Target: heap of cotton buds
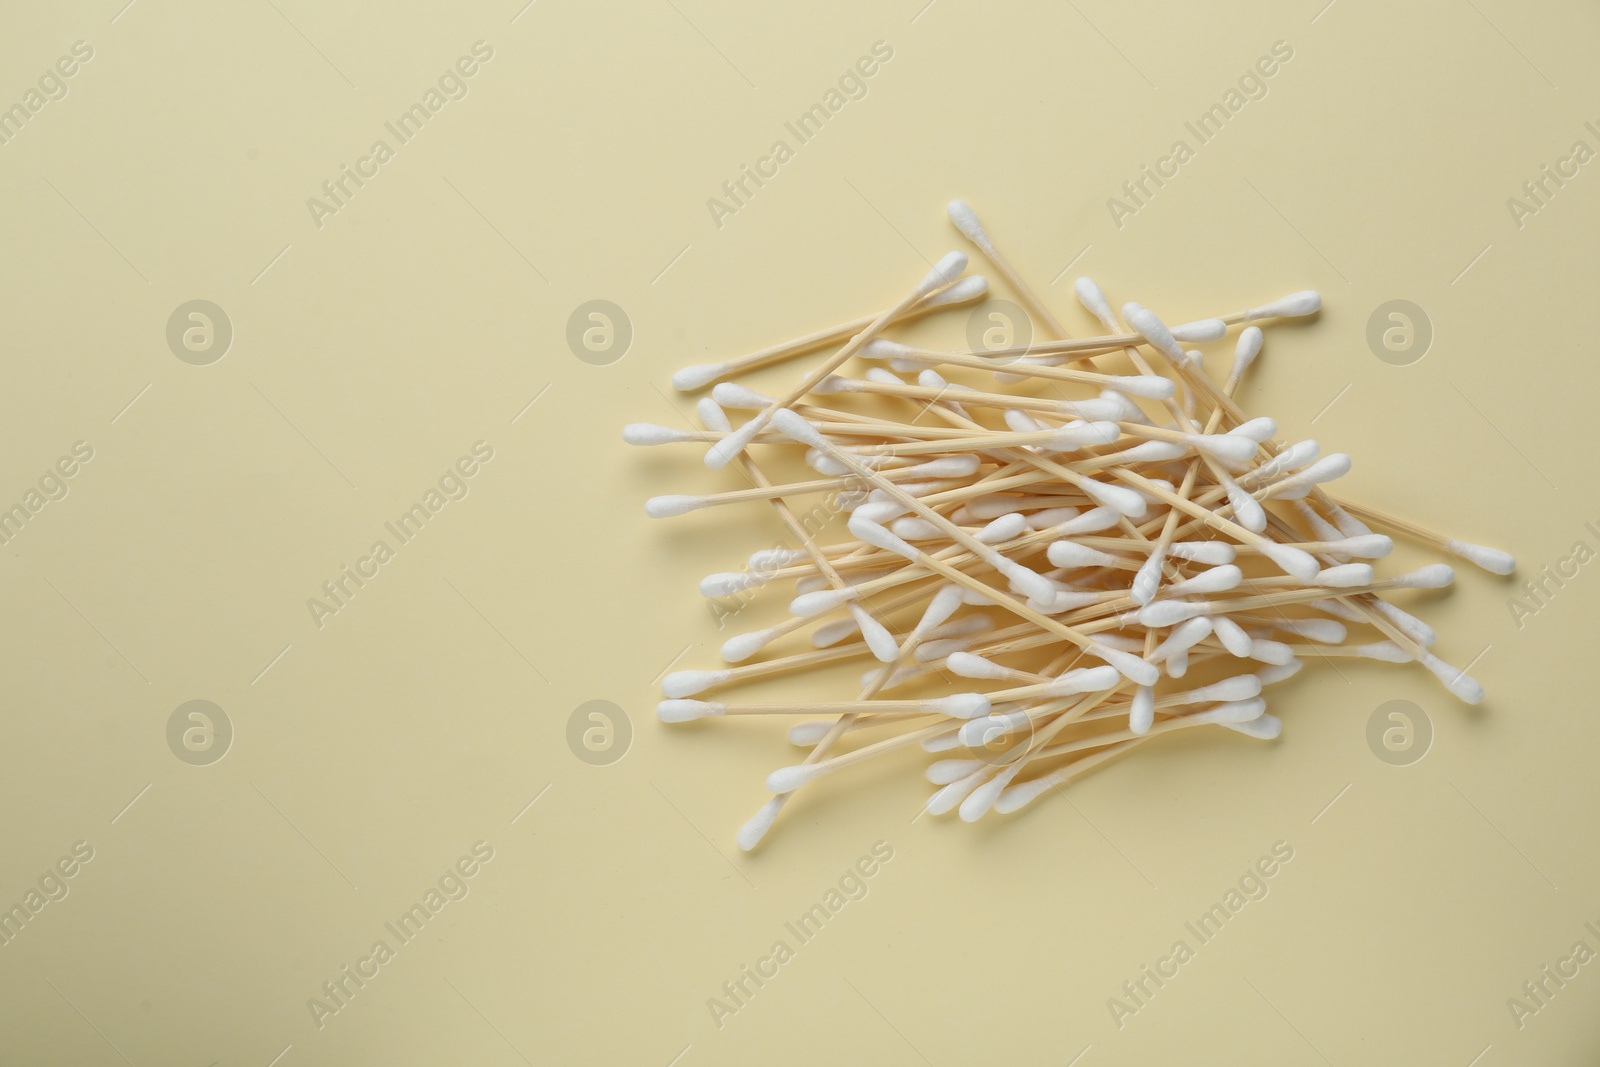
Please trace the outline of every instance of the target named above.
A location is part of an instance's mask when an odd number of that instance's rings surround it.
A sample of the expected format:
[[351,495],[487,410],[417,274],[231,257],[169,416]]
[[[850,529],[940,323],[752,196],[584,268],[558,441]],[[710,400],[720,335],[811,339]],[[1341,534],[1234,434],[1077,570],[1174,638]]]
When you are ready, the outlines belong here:
[[[708,467],[735,466],[750,486],[707,496],[655,496],[646,505],[653,518],[746,501],[772,507],[793,545],[755,552],[745,570],[705,577],[700,592],[712,598],[797,583],[786,621],[727,640],[721,670],[684,670],[666,676],[658,716],[667,723],[734,715],[828,715],[792,726],[788,738],[810,755],[767,776],[772,797],[737,835],[741,848],[754,848],[794,793],[813,780],[907,746],[970,754],[931,763],[929,811],[974,821],[990,810],[1013,812],[1050,789],[1161,734],[1209,724],[1268,741],[1282,730],[1260,693],[1313,659],[1344,656],[1423,665],[1463,702],[1481,700],[1479,683],[1432,654],[1433,630],[1383,597],[1392,590],[1448,587],[1455,573],[1443,563],[1384,578],[1366,561],[1388,555],[1393,542],[1368,522],[1502,575],[1514,569],[1511,557],[1330,496],[1323,487],[1350,469],[1345,454],[1320,455],[1316,441],[1277,442],[1273,419],[1246,417],[1232,397],[1264,341],[1256,321],[1316,314],[1321,296],[1309,290],[1236,313],[1169,327],[1151,310],[1128,302],[1118,318],[1093,280],[1078,279],[1076,297],[1106,330],[1103,336],[1072,339],[1005,260],[969,207],[956,200],[948,213],[1055,340],[999,351],[912,348],[879,336],[890,325],[984,297],[989,286],[953,251],[895,305],[879,313],[726,363],[687,367],[673,377],[682,392],[716,386],[698,405],[701,431],[633,423],[623,433],[632,444],[705,441]],[[852,698],[735,704],[723,694],[740,684],[858,659],[876,660]],[[725,379],[838,344],[782,396],[767,396]],[[799,449],[819,478],[774,484],[751,447]],[[824,542],[822,525],[796,514],[793,500],[828,493],[834,514],[848,513],[847,534]],[[1214,342],[1242,325],[1227,374],[1219,384],[1183,342]],[[793,635],[808,634],[813,649],[756,656]],[[869,364],[858,378],[841,375],[852,358]],[[736,429],[726,409],[752,412]],[[1203,668],[1206,685],[1178,681]],[[1370,629],[1353,639],[1347,623]]]

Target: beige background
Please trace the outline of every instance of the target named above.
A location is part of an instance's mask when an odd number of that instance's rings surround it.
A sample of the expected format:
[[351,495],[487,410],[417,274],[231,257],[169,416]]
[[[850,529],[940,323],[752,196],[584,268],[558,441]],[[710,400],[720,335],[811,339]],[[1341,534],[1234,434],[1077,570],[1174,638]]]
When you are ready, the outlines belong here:
[[[967,1063],[1592,1064],[1600,965],[1587,966],[1519,1031],[1505,1001],[1600,922],[1592,636],[1600,573],[1583,570],[1519,630],[1505,604],[1515,585],[1466,568],[1457,589],[1418,608],[1491,693],[1480,709],[1458,707],[1423,671],[1378,664],[1309,671],[1273,698],[1288,727],[1274,747],[1221,736],[1162,743],[1015,818],[976,825],[919,818],[921,753],[815,788],[752,857],[732,845],[769,769],[794,758],[778,729],[665,729],[654,721],[655,680],[670,666],[713,666],[721,639],[693,584],[776,536],[760,511],[649,523],[639,505],[649,493],[736,485],[688,452],[630,450],[617,439],[624,421],[682,422],[672,369],[741,352],[887,304],[957,239],[941,205],[964,195],[1073,328],[1089,328],[1069,297],[1077,273],[1183,320],[1313,286],[1326,295],[1318,322],[1273,329],[1246,404],[1357,458],[1348,493],[1518,554],[1525,579],[1594,535],[1594,343],[1585,330],[1599,217],[1591,163],[1518,229],[1505,201],[1600,123],[1594,7],[1569,0],[1535,10],[1498,0],[1249,4],[804,4],[783,12],[712,0],[384,5],[382,14],[292,0],[10,5],[0,35],[0,102],[16,101],[78,39],[95,55],[0,153],[0,319],[6,332],[0,499],[9,507],[80,439],[95,455],[0,553],[5,707],[0,903],[10,907],[78,840],[95,856],[0,954],[0,1062],[81,1065]],[[480,439],[495,452],[454,503],[319,630],[305,604]],[[1120,1030],[1105,1004],[1279,840],[1295,857],[1233,922]],[[305,204],[479,39],[495,51],[469,86],[319,230]],[[469,887],[319,1030],[306,1003],[480,839],[495,850]],[[704,203],[880,39],[895,58],[720,230]],[[1280,39],[1294,59],[1121,230],[1105,203]],[[719,1030],[705,1005],[880,839],[895,853],[854,901]],[[1373,308],[1398,297],[1424,307],[1437,335],[1425,359],[1400,368],[1374,358],[1363,336]],[[591,367],[566,348],[568,314],[596,297],[624,307],[636,336],[620,363]],[[572,710],[595,698],[616,702],[632,722],[632,749],[609,767],[581,763],[565,740]],[[1367,717],[1393,698],[1418,704],[1436,734],[1422,762],[1393,768],[1368,751]],[[167,747],[167,718],[191,698],[218,703],[237,731],[225,759],[192,767]],[[167,317],[192,298],[220,304],[236,333],[224,359],[192,367],[167,349]]]

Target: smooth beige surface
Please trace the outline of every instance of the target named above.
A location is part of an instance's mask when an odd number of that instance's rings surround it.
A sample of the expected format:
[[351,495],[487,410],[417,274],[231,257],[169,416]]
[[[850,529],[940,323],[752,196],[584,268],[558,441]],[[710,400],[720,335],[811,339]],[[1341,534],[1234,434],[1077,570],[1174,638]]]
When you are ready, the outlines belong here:
[[[53,1065],[1028,1063],[1592,1064],[1600,963],[1588,963],[1518,1028],[1506,1001],[1600,931],[1593,642],[1600,564],[1585,566],[1519,627],[1506,603],[1519,582],[1600,539],[1591,318],[1600,163],[1588,163],[1518,226],[1506,201],[1582,142],[1600,151],[1595,9],[1583,3],[1266,4],[804,4],[783,11],[719,2],[390,4],[368,12],[295,0],[10,5],[0,31],[0,105],[23,96],[80,39],[94,54],[0,151],[5,418],[0,419],[0,504],[18,503],[79,440],[94,454],[0,551],[5,706],[0,906],[20,902],[78,841],[93,854],[0,952],[0,1063]],[[965,196],[1072,330],[1090,328],[1069,293],[1080,272],[1179,321],[1315,286],[1326,295],[1320,320],[1273,328],[1244,403],[1357,459],[1344,492],[1520,556],[1515,582],[1465,568],[1453,593],[1419,599],[1447,658],[1483,679],[1490,699],[1466,710],[1418,667],[1315,668],[1273,695],[1287,731],[1275,746],[1195,733],[1163,741],[1019,815],[977,825],[921,818],[923,754],[905,754],[802,794],[759,854],[739,855],[732,834],[762,800],[764,773],[795,758],[777,726],[666,728],[654,721],[655,681],[670,665],[712,667],[722,638],[693,584],[779,536],[764,508],[647,521],[647,494],[741,485],[688,450],[630,450],[617,437],[625,421],[684,421],[668,374],[886,306],[958,239],[941,208]],[[1411,767],[1386,766],[1366,745],[1368,716],[1394,699],[1413,701],[1433,723],[1432,751]],[[1436,334],[1421,362],[1392,367],[1367,349],[1367,316],[1391,298],[1422,306]],[[176,359],[163,333],[175,307],[197,298],[220,305],[235,331],[226,357],[206,367]],[[620,362],[593,367],[567,350],[567,317],[592,298],[624,307],[636,334]],[[236,732],[224,759],[195,767],[168,748],[168,717],[195,698],[221,706]],[[633,740],[620,762],[589,766],[568,747],[568,717],[592,699],[624,708]],[[894,54],[809,144],[784,130],[880,40]],[[1185,930],[1279,841],[1294,855],[1208,945]],[[1294,54],[1208,144],[1184,129],[1281,40]],[[480,40],[494,53],[408,144],[384,130]],[[808,944],[786,929],[878,842],[893,856]],[[493,454],[409,544],[385,532],[478,442]],[[794,157],[719,229],[705,201],[782,137]],[[1118,228],[1106,202],[1181,137],[1195,156]],[[1119,1029],[1107,1001],[1182,938],[1195,956]],[[479,843],[488,860],[407,944],[387,930]],[[319,628],[306,602],[382,538],[395,555]],[[384,138],[394,155],[319,228],[306,201]],[[782,939],[794,956],[719,1028],[707,1002]],[[307,1005],[382,940],[393,954],[335,1014]],[[779,617],[781,596],[740,617],[739,628]]]

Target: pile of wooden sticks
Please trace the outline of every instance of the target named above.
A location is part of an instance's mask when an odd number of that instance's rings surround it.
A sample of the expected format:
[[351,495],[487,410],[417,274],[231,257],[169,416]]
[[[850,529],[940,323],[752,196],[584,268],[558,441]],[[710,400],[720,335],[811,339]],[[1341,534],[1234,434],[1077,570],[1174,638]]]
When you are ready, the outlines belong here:
[[[1462,701],[1481,700],[1479,684],[1432,653],[1432,628],[1384,598],[1392,590],[1447,587],[1455,575],[1444,563],[1384,578],[1368,563],[1393,549],[1387,530],[1502,575],[1514,569],[1512,557],[1331,496],[1324,487],[1350,469],[1345,454],[1320,455],[1316,441],[1278,442],[1272,419],[1246,417],[1233,396],[1264,341],[1256,322],[1317,314],[1322,300],[1310,290],[1217,318],[1172,326],[1132,302],[1115,313],[1093,280],[1078,279],[1076,296],[1105,329],[1101,336],[1073,339],[1006,261],[969,207],[956,200],[948,213],[1052,339],[1002,351],[913,348],[881,336],[892,325],[984,298],[989,285],[954,251],[890,309],[725,363],[687,367],[673,378],[680,391],[714,390],[698,402],[699,430],[633,423],[623,433],[630,443],[706,442],[708,467],[737,469],[746,486],[713,495],[652,497],[646,511],[656,518],[742,502],[770,508],[787,532],[788,545],[755,552],[744,570],[710,575],[700,585],[708,598],[795,585],[786,621],[730,638],[721,650],[728,667],[668,674],[658,715],[671,723],[720,716],[827,716],[791,727],[789,740],[810,750],[803,761],[768,775],[771,798],[737,835],[745,850],[758,844],[790,797],[812,780],[907,746],[952,753],[926,770],[935,786],[926,809],[974,821],[992,809],[1004,813],[1160,734],[1210,724],[1269,741],[1282,729],[1260,693],[1310,661],[1342,656],[1422,664]],[[724,692],[751,681],[823,669],[852,660],[874,661],[852,698],[736,704]],[[728,379],[833,347],[781,395],[767,396]],[[753,453],[771,448],[800,452],[817,477],[775,483],[772,462]],[[1185,343],[1217,342],[1239,326],[1231,364],[1219,380]],[[823,495],[823,522],[795,501]],[[768,652],[809,636],[811,650]],[[865,365],[857,378],[844,375],[852,359]],[[750,412],[736,428],[727,410]]]

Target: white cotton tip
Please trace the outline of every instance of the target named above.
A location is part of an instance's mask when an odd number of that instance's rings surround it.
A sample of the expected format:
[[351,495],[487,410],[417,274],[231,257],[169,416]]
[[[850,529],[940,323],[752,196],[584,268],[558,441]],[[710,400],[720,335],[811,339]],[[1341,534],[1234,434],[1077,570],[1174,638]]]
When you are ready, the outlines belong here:
[[982,780],[983,768],[945,786],[931,795],[925,805],[925,811],[931,815],[943,815],[956,808],[965,798]]
[[631,423],[624,426],[622,434],[624,442],[632,445],[649,446],[702,439],[700,434],[651,423]]
[[871,360],[903,360],[908,358],[910,350],[903,344],[884,338],[875,338],[869,342],[857,352],[860,357]]
[[1343,508],[1336,504],[1329,502],[1329,516],[1341,532],[1350,537],[1361,536],[1374,532],[1362,522],[1351,515]]
[[752,419],[736,430],[732,431],[711,446],[707,451],[704,458],[705,465],[712,469],[719,469],[726,466],[735,456],[739,455],[760,432],[764,428],[758,416]]
[[1134,603],[1142,606],[1149,603],[1159,590],[1162,577],[1162,569],[1165,558],[1165,552],[1159,549],[1152,552],[1136,573],[1130,587],[1130,596]]
[[751,570],[759,572],[770,572],[799,562],[807,558],[806,552],[800,549],[770,548],[755,551],[747,558],[747,567]]
[[[1143,638],[1127,634],[1104,633],[1097,636],[1097,640],[1107,646],[1121,651],[1138,653],[1142,653],[1144,642]],[[1122,620],[1122,625],[1129,625],[1135,621],[1131,613]]]
[[1257,448],[1257,442],[1247,437],[1230,434],[1185,434],[1184,439],[1190,445],[1228,464],[1244,464],[1254,456]]
[[925,776],[930,783],[937,785],[947,785],[966,777],[981,769],[984,765],[984,761],[973,759],[943,759],[930,764],[925,771]]
[[994,803],[994,810],[1001,814],[1010,814],[1026,806],[1048,791],[1058,782],[1052,774],[1046,776],[1008,787]]
[[881,525],[900,516],[905,515],[908,509],[902,504],[893,500],[869,501],[854,509],[851,518],[858,518],[865,522],[869,522]]
[[705,497],[682,495],[665,495],[648,498],[644,507],[648,517],[657,518],[678,516],[708,506],[710,502]]
[[1064,568],[1097,567],[1113,566],[1124,561],[1120,557],[1066,540],[1051,542],[1047,550],[1047,558],[1053,565]]
[[968,257],[960,251],[952,251],[945,254],[924,277],[915,290],[924,295],[953,284],[964,272],[968,263]]
[[1489,572],[1499,575],[1511,574],[1515,569],[1516,563],[1512,555],[1501,550],[1452,539],[1445,542],[1445,550]]
[[1166,639],[1152,652],[1152,658],[1157,660],[1166,659],[1182,653],[1208,636],[1213,630],[1211,618],[1204,616],[1200,616],[1188,620],[1173,628]]
[[1233,545],[1219,541],[1191,541],[1187,542],[1175,542],[1168,547],[1169,554],[1175,557],[1212,566],[1232,563],[1236,557],[1236,550]]
[[858,516],[852,516],[848,526],[851,533],[860,540],[874,546],[914,560],[920,557],[919,551],[902,539],[883,527]]
[[904,468],[896,473],[900,476],[907,476],[930,479],[962,478],[975,474],[982,460],[975,454],[944,457]]
[[1314,557],[1302,550],[1279,544],[1263,542],[1260,546],[1262,553],[1284,572],[1304,582],[1310,582],[1322,569]]
[[730,367],[725,363],[711,363],[686,366],[673,373],[671,381],[675,389],[681,392],[691,392],[696,391],[714,382],[728,372]]
[[952,306],[970,302],[983,298],[989,293],[989,282],[983,275],[969,275],[957,279],[954,283],[924,299],[921,306],[927,308]]
[[747,852],[753,850],[769,831],[782,807],[783,797],[774,797],[764,804],[753,817],[744,824],[735,837],[740,849]]
[[1124,677],[1138,685],[1154,685],[1160,677],[1160,671],[1155,665],[1135,655],[1112,648],[1102,642],[1092,642],[1084,651],[1111,665]]
[[1224,614],[1212,617],[1213,630],[1219,641],[1230,654],[1236,657],[1247,657],[1251,650],[1252,638],[1235,622]]
[[793,746],[809,748],[819,743],[835,724],[838,720],[830,719],[798,723],[791,726],[787,732],[787,739]]
[[1125,322],[1148,341],[1157,350],[1174,363],[1181,365],[1187,363],[1187,356],[1164,323],[1153,312],[1136,303],[1129,302],[1122,308],[1122,316]]
[[[1251,476],[1253,485],[1280,476],[1286,472],[1295,470],[1315,460],[1320,453],[1320,445],[1313,439],[1307,439],[1290,444],[1282,449],[1274,459],[1258,468]],[[1345,532],[1341,525],[1340,532]]]
[[823,436],[807,419],[788,409],[780,409],[774,413],[771,419],[772,425],[781,433],[799,442],[828,452],[831,447]]
[[773,629],[767,628],[733,636],[723,643],[719,653],[724,662],[733,663],[741,662],[750,658],[781,634]]
[[1121,451],[1120,457],[1124,462],[1143,463],[1158,463],[1178,459],[1187,452],[1186,446],[1173,442],[1150,440]]
[[1172,380],[1157,375],[1116,376],[1114,383],[1118,389],[1131,395],[1146,399],[1163,400],[1171,398],[1175,392],[1175,385]]
[[952,653],[965,650],[974,643],[972,638],[964,639],[949,639],[931,640],[918,647],[914,654],[915,659],[924,663],[940,663]]
[[963,604],[975,606],[993,606],[996,602],[988,595],[963,587],[962,592]]
[[995,519],[975,534],[976,539],[987,544],[997,544],[1012,540],[1024,533],[1028,528],[1027,520],[1019,513],[1013,512]]
[[1225,336],[1228,326],[1222,319],[1209,318],[1171,326],[1170,331],[1176,341],[1187,343],[1202,343],[1216,341]]
[[1237,522],[1246,529],[1258,533],[1265,529],[1267,521],[1265,511],[1252,495],[1237,484],[1230,481],[1226,487],[1227,496]]
[[1106,399],[1090,399],[1078,401],[1058,401],[1057,406],[1062,413],[1084,419],[1100,421],[1108,420],[1115,421],[1122,419],[1124,412],[1123,402]]
[[1098,320],[1109,329],[1115,329],[1114,315],[1103,292],[1097,284],[1090,277],[1079,277],[1074,284],[1074,293],[1081,304]]
[[813,386],[810,392],[814,395],[833,395],[856,391],[856,383],[850,379],[838,375],[830,374]]
[[1102,531],[1118,525],[1119,513],[1110,507],[1096,507],[1062,522],[1054,527],[1055,533],[1065,536]]
[[793,599],[788,606],[790,614],[801,617],[810,617],[832,610],[853,599],[856,593],[851,589],[825,589],[802,593]]
[[1054,431],[1044,446],[1050,449],[1060,451],[1070,450],[1087,445],[1102,445],[1114,443],[1121,437],[1121,429],[1115,422],[1103,421],[1078,421]]
[[729,432],[732,428],[731,422],[722,407],[712,398],[708,396],[699,399],[696,403],[696,415],[701,423],[706,429],[718,432]]
[[1269,440],[1276,435],[1277,427],[1275,420],[1269,417],[1259,417],[1248,420],[1228,431],[1228,435],[1245,438],[1254,442],[1259,443]]
[[929,540],[948,536],[941,528],[919,517],[908,516],[894,520],[888,527],[893,534],[907,541]]
[[699,589],[702,595],[708,598],[724,597],[747,589],[760,587],[770,580],[767,575],[744,572],[720,572],[705,576],[699,583]]
[[1271,495],[1284,499],[1293,499],[1305,495],[1315,485],[1333,481],[1345,475],[1351,468],[1350,456],[1342,453],[1334,453],[1320,459],[1301,470],[1271,485]]
[[1278,619],[1273,622],[1273,627],[1317,643],[1334,645],[1343,643],[1348,635],[1348,630],[1342,623],[1331,619],[1307,618],[1305,619]]
[[1249,658],[1272,665],[1285,665],[1296,658],[1292,647],[1284,643],[1268,639],[1255,639],[1247,654]]
[[1021,409],[1008,408],[1003,411],[1003,418],[1009,430],[1018,433],[1038,433],[1050,429],[1029,414]]
[[1267,704],[1263,698],[1255,697],[1230,702],[1218,705],[1192,717],[1220,725],[1228,725],[1248,723],[1258,720],[1265,714]]
[[1104,666],[1078,668],[1065,672],[1050,682],[1050,692],[1054,695],[1069,695],[1078,693],[1099,692],[1112,688],[1119,684],[1121,676],[1117,668],[1109,664]]
[[1312,602],[1309,606],[1318,610],[1349,622],[1364,623],[1368,620],[1361,612],[1342,600],[1330,599],[1321,599]]
[[968,515],[973,519],[988,521],[1009,513],[1017,509],[1019,502],[1019,497],[1003,494],[992,494],[974,498],[968,501],[966,508]]
[[1229,563],[1206,570],[1199,574],[1170,586],[1168,592],[1176,596],[1204,595],[1226,591],[1237,587],[1243,580],[1242,571],[1236,566]]
[[786,794],[792,792],[822,774],[819,764],[800,764],[780,768],[770,773],[767,777],[765,784],[769,791],[775,794]]
[[1169,677],[1174,678],[1181,678],[1186,674],[1188,663],[1188,650],[1180,650],[1168,657],[1166,670]]
[[658,702],[657,715],[661,722],[682,723],[710,716],[719,716],[725,713],[726,705],[722,703],[701,701],[689,699],[669,699]]
[[[859,628],[854,618],[846,618],[818,626],[812,633],[810,639],[812,646],[819,648],[832,647],[858,632]],[[724,658],[727,659],[725,644],[724,649]]]
[[1137,735],[1144,735],[1148,732],[1154,721],[1154,689],[1148,686],[1138,686],[1135,691],[1130,705],[1129,720],[1129,731]]
[[833,477],[843,477],[851,473],[851,469],[845,464],[830,456],[815,449],[808,449],[805,455],[805,462],[813,469],[823,475]]
[[954,199],[947,204],[947,213],[952,222],[961,233],[976,245],[987,252],[993,245],[977,216],[970,206],[960,199]]
[[954,584],[948,584],[941,587],[930,600],[924,613],[914,630],[920,635],[948,620],[962,606],[962,587]]
[[771,405],[775,398],[768,396],[741,384],[732,382],[722,382],[713,387],[712,398],[722,407],[737,410],[761,410]]
[[1246,319],[1262,319],[1276,317],[1300,317],[1314,314],[1322,308],[1321,294],[1314,290],[1304,290],[1289,295],[1265,305],[1249,309],[1245,314]]
[[1369,535],[1337,539],[1325,545],[1327,552],[1345,556],[1367,559],[1384,557],[1390,554],[1393,548],[1393,540],[1389,536],[1380,534]]
[[1350,563],[1324,568],[1313,578],[1311,584],[1335,588],[1349,588],[1370,584],[1373,579],[1373,570],[1371,565],[1363,563]]
[[851,602],[850,607],[851,615],[857,624],[868,647],[875,658],[884,663],[894,663],[899,657],[899,645],[894,635],[885,627],[862,608],[859,603]]
[[934,753],[949,751],[961,747],[959,739],[955,732],[949,732],[925,738],[920,742],[920,747],[926,752]]
[[1207,613],[1208,607],[1205,603],[1180,600],[1163,599],[1151,602],[1140,609],[1137,616],[1138,622],[1142,625],[1155,628],[1169,627]]
[[1023,714],[1020,723],[1014,713],[1005,715],[988,715],[965,722],[959,729],[957,736],[962,746],[975,749],[983,748],[1008,735],[1017,732],[1021,725],[1027,721],[1027,715]]
[[1304,668],[1304,662],[1299,659],[1295,659],[1286,664],[1272,665],[1254,673],[1264,687],[1265,686],[1286,680],[1298,674]]
[[1218,723],[1229,729],[1258,740],[1274,740],[1281,736],[1282,728],[1282,721],[1271,714],[1263,714],[1252,720],[1238,723],[1224,722]]
[[1055,584],[1048,578],[1003,556],[999,556],[990,562],[1028,598],[1044,601],[1049,601],[1054,598],[1058,590]]
[[795,584],[796,591],[801,594],[805,594],[822,591],[830,587],[828,579],[819,574],[798,579]]
[[733,672],[726,670],[709,671],[701,670],[685,670],[671,673],[665,676],[662,681],[662,692],[667,698],[677,699],[691,697],[730,680]]
[[1115,405],[1117,409],[1116,414],[1107,417],[1120,421],[1127,421],[1147,425],[1151,422],[1141,408],[1128,397],[1113,389],[1102,389],[1098,396],[1099,400]]
[[1388,619],[1391,623],[1414,642],[1426,649],[1436,643],[1437,637],[1435,631],[1425,622],[1380,598],[1372,598],[1371,605]]
[[976,821],[989,811],[1010,781],[1020,769],[1020,764],[1002,771],[976,787],[959,806],[959,816],[964,822],[971,823]]
[[1083,491],[1093,499],[1120,514],[1132,518],[1142,517],[1147,508],[1147,502],[1142,495],[1128,488],[1112,485],[1085,477],[1079,484]]
[[1445,564],[1432,564],[1400,576],[1391,580],[1396,588],[1445,588],[1454,583],[1454,569]]
[[1408,652],[1392,641],[1384,641],[1350,647],[1350,651],[1359,657],[1394,663],[1401,663],[1410,662],[1414,657]]
[[945,665],[950,672],[962,677],[976,679],[1009,680],[1017,677],[1017,672],[993,663],[981,656],[964,652],[958,652],[949,656]]
[[965,719],[972,719],[989,713],[991,705],[988,697],[983,693],[969,692],[954,695],[930,701],[928,706],[929,710],[952,718]]
[[1485,695],[1482,685],[1468,675],[1424,650],[1417,660],[1438,677],[1452,694],[1465,703],[1472,705],[1479,704]]
[[1248,326],[1241,332],[1236,346],[1233,363],[1230,373],[1231,377],[1236,380],[1242,377],[1247,369],[1253,362],[1261,350],[1263,342],[1263,333],[1258,327]]

